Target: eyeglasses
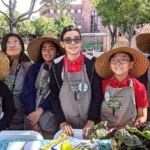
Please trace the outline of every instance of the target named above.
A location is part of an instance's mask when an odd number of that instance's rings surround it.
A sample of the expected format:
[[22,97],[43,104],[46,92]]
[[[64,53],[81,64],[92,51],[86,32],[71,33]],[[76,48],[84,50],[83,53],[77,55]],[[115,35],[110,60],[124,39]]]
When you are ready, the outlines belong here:
[[77,44],[81,42],[81,38],[79,37],[75,37],[74,39],[68,38],[66,38],[62,41],[65,42],[67,44],[71,44],[73,40],[75,44],[76,43]]
[[15,42],[13,43],[7,42],[6,46],[8,47],[12,47],[12,45],[16,47],[20,45],[20,42]]
[[117,64],[118,62],[122,64],[125,64],[129,61],[131,60],[125,59],[111,59],[110,62],[112,64]]

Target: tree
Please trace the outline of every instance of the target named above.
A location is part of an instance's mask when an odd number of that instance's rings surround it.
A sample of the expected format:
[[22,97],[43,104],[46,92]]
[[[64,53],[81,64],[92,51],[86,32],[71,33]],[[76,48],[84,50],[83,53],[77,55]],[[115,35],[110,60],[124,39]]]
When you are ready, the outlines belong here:
[[58,7],[59,6],[60,8],[69,4],[70,1],[73,1],[71,0],[42,0],[41,3],[41,7],[39,9],[35,10],[34,11],[35,3],[38,1],[36,0],[31,0],[30,6],[28,10],[24,13],[15,18],[14,13],[16,10],[15,11],[17,4],[17,0],[9,0],[9,1],[8,5],[4,0],[1,0],[1,1],[6,8],[8,9],[8,13],[3,12],[5,11],[0,10],[0,13],[4,15],[8,20],[9,24],[9,28],[10,32],[15,32],[17,23],[26,20],[30,19],[31,15],[34,13],[38,12],[44,5],[48,5],[49,4],[54,5]]
[[106,106],[106,107],[111,109],[112,110],[112,114],[110,114],[110,117],[115,119],[116,118],[117,120],[118,116],[116,115],[115,114],[116,110],[119,110],[117,109],[122,110],[123,105],[123,101],[120,97],[116,98],[118,97],[114,98],[110,97],[110,98]]
[[122,0],[124,1],[118,0],[92,0],[92,3],[94,7],[97,11],[102,20],[102,24],[106,27],[107,26],[110,32],[112,40],[111,43],[111,48],[116,43],[117,37],[117,28],[119,29],[122,34],[124,34],[131,44],[131,39],[136,35],[137,27],[143,27],[144,24],[148,22],[149,22],[149,8],[148,3],[149,5],[149,0],[133,0],[135,1],[127,0]]
[[35,34],[35,27],[34,27],[32,22],[29,20],[24,20],[26,21],[19,22],[17,25],[17,32],[18,34],[23,35]]
[[71,13],[61,13],[63,14],[59,17],[57,17],[54,19],[54,23],[57,30],[56,29],[56,34],[59,35],[60,35],[61,31],[62,33],[63,28],[69,25],[75,25],[75,24],[70,14]]
[[[125,0],[125,2],[120,5],[120,9],[121,9],[122,16],[124,16],[122,20],[120,19],[118,27],[121,34],[125,36],[128,40],[131,46],[131,41],[133,37],[140,33],[145,24],[150,22],[150,17],[149,10],[150,6],[148,6],[149,2],[149,0],[134,0],[136,1]],[[126,14],[128,15],[125,15]]]
[[56,33],[57,28],[56,28],[54,24],[54,20],[50,18],[47,18],[43,16],[40,17],[34,21],[33,20],[33,24],[35,28],[35,33],[38,35],[43,35],[47,33],[52,32]]
[[60,14],[62,15],[53,19],[44,17],[44,16],[39,17],[39,18],[34,21],[33,20],[33,24],[35,28],[35,33],[38,35],[43,35],[47,33],[52,32],[56,34],[56,35],[60,35],[61,31],[62,33],[63,28],[69,25],[73,25],[75,24],[70,14],[68,13],[62,13],[64,14]]
[[2,38],[4,34],[8,32],[9,29],[7,21],[5,16],[4,15],[0,15],[0,38]]

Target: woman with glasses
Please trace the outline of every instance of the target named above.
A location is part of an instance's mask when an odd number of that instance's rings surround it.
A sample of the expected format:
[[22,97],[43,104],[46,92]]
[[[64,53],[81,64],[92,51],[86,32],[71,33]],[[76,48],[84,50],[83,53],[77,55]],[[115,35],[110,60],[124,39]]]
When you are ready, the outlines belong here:
[[37,38],[31,41],[28,46],[27,50],[30,57],[35,63],[36,64],[31,65],[31,66],[28,71],[25,78],[25,81],[22,93],[22,102],[26,105],[26,109],[25,113],[27,117],[27,119],[30,125],[30,127],[26,126],[29,124],[25,124],[26,128],[34,130],[42,134],[42,136],[46,139],[52,139],[54,135],[58,130],[58,125],[52,113],[51,107],[49,101],[49,97],[48,96],[50,92],[49,87],[49,83],[51,79],[50,76],[50,71],[53,61],[56,57],[61,56],[62,52],[60,46],[60,42],[57,38],[52,32],[48,37],[43,37]]
[[80,50],[82,45],[82,41],[81,34],[77,27],[71,25],[64,28],[61,34],[60,38],[61,42],[60,41],[61,46],[65,49],[66,55],[60,57],[54,60],[54,64],[52,67],[51,74],[50,91],[51,89],[50,96],[50,100],[52,108],[56,120],[60,126],[60,129],[64,132],[70,135],[74,135],[74,129],[83,129],[82,136],[83,134],[83,138],[87,138],[88,131],[96,122],[98,118],[100,105],[102,99],[101,88],[101,84],[100,86],[101,79],[95,71],[94,66],[95,58],[89,55],[81,53]]
[[24,80],[26,73],[28,69],[31,64],[31,62],[28,56],[25,54],[24,49],[24,45],[23,41],[20,36],[14,33],[9,33],[5,35],[2,40],[1,47],[2,51],[7,55],[10,61],[10,71],[4,81],[7,85],[13,94],[13,97],[16,109],[17,109],[17,112],[10,124],[9,129],[12,130],[22,130],[24,127],[24,114],[25,106],[21,101],[21,96]]
[[148,103],[146,91],[145,86],[137,80],[136,79],[145,73],[148,67],[148,59],[140,52],[131,48],[127,47],[119,47],[104,53],[104,54],[100,55],[96,61],[95,66],[96,71],[99,75],[105,79],[102,81],[103,95],[103,99],[104,99],[101,106],[100,117],[101,121],[107,121],[107,124],[109,128],[125,127],[127,125],[141,127],[142,123],[146,122],[147,116],[147,111]]

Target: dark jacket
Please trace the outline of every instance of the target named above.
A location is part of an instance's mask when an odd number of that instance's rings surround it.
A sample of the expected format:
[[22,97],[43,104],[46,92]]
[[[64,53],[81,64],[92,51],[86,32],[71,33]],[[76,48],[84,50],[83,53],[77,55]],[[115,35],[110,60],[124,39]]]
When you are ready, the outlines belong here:
[[[95,58],[88,55],[86,55],[85,60],[86,70],[89,80],[91,84],[92,95],[91,96],[91,102],[88,114],[88,120],[92,120],[92,121],[96,122],[100,113],[100,107],[102,100],[102,94],[101,79],[96,73],[94,68]],[[66,121],[65,117],[61,108],[59,98],[60,89],[62,85],[63,82],[61,76],[63,65],[63,56],[62,56],[55,60],[54,59],[54,64],[50,73],[51,78],[50,85],[50,91],[51,89],[50,96],[50,100],[53,112],[56,120],[57,120],[58,124],[62,124],[61,123]],[[59,60],[60,58],[60,62]]]
[[[145,85],[146,89],[147,88],[148,76],[147,75],[148,69],[143,75],[136,79],[138,80],[138,81]],[[149,59],[150,62],[150,56],[146,57]]]
[[2,109],[3,109],[2,111],[4,112],[4,116],[0,121],[0,131],[4,130],[9,127],[11,121],[16,113],[17,110],[16,110],[13,99],[13,95],[10,91],[6,84],[0,81],[0,96],[2,99]]
[[[36,98],[36,94],[37,90],[35,86],[36,79],[39,72],[42,64],[44,62],[38,62],[30,66],[29,70],[27,72],[25,77],[24,84],[22,92],[22,96],[21,100],[26,106],[25,114],[28,116],[28,115],[34,111],[35,111],[36,103],[35,104]],[[48,96],[39,106],[45,111],[50,109],[50,104],[48,98]],[[44,69],[46,69],[45,67]]]

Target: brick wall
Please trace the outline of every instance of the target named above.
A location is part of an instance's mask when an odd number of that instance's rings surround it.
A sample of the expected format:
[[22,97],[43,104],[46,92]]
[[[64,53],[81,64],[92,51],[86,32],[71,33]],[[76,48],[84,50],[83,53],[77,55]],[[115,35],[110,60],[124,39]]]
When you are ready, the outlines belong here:
[[[71,8],[69,9],[73,9],[77,10],[78,9],[82,9],[82,12],[80,13],[71,13],[72,17],[73,17],[76,24],[80,27],[82,28],[79,28],[82,33],[90,33],[91,31],[91,17],[92,5],[90,0],[82,0],[82,4],[73,4]],[[56,13],[45,13],[44,16],[52,18],[54,18],[58,16],[60,16],[60,14]],[[50,6],[49,8],[45,7],[41,8],[40,11],[40,15],[42,15],[42,11],[43,12],[47,9],[55,9],[54,7]]]

